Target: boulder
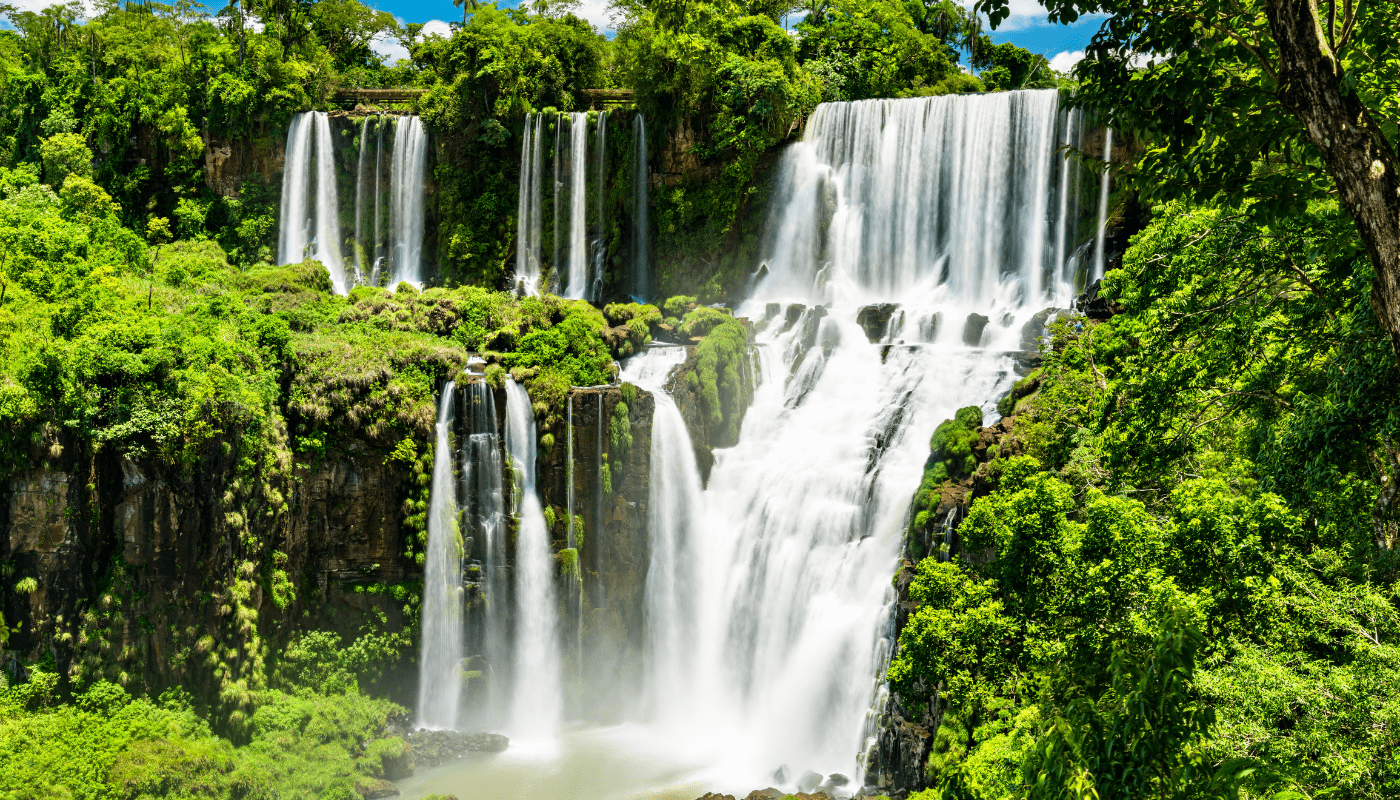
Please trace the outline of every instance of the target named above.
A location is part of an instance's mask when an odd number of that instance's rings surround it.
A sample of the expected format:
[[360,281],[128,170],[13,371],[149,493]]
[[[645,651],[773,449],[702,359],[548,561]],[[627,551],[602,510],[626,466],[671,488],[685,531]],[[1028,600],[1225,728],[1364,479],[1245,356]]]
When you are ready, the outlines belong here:
[[932,343],[937,337],[941,326],[942,312],[936,312],[925,318],[919,319],[919,326],[918,341],[926,343]]
[[971,312],[966,319],[962,338],[964,343],[970,347],[976,347],[980,345],[983,333],[990,320],[987,316]]
[[868,339],[871,343],[878,343],[884,340],[888,334],[890,321],[895,311],[899,308],[898,304],[888,303],[863,306],[857,313],[856,321],[865,332]]
[[814,791],[817,787],[821,785],[824,777],[820,774],[809,770],[802,775],[797,782],[797,787],[799,791],[805,793]]
[[355,791],[366,800],[379,800],[383,798],[397,797],[401,793],[389,780],[370,778],[361,778],[356,782]]
[[806,310],[805,304],[790,304],[786,309],[784,325],[779,331],[779,333],[784,333],[791,329],[802,317]]

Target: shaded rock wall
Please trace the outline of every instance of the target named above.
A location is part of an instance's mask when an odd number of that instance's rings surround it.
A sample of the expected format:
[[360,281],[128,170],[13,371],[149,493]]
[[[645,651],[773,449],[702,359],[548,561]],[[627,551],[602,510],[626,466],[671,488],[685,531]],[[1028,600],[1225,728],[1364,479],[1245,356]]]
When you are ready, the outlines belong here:
[[[7,572],[3,611],[8,622],[23,621],[6,654],[10,672],[47,656],[64,674],[89,680],[105,676],[135,690],[156,692],[174,684],[208,698],[230,681],[249,677],[249,666],[265,662],[295,630],[315,627],[355,635],[372,614],[384,614],[390,630],[403,625],[402,606],[386,596],[355,592],[356,585],[400,582],[418,577],[419,567],[406,553],[411,533],[403,522],[414,478],[402,465],[386,461],[386,448],[347,436],[331,443],[322,459],[293,465],[264,464],[258,474],[239,473],[238,461],[216,442],[189,473],[169,469],[152,458],[130,459],[110,451],[86,452],[70,440],[61,457],[47,459],[8,480],[0,492],[0,562]],[[248,502],[249,483],[261,479],[279,502]],[[39,589],[27,595],[12,590],[15,580],[33,576]],[[274,576],[277,571],[291,581],[290,594]]]

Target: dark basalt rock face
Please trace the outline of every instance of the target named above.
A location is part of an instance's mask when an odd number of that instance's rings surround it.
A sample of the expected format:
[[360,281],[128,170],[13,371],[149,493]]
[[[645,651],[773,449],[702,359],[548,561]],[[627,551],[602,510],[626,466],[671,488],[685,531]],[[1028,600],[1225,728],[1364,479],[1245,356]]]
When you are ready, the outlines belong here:
[[883,341],[888,335],[891,318],[898,309],[900,305],[892,303],[883,303],[861,307],[857,314],[856,321],[865,332],[868,339],[871,343],[878,343]]
[[[895,578],[896,600],[894,612],[896,648],[891,657],[898,653],[897,637],[918,607],[909,592],[916,570],[915,549],[923,553],[934,552],[945,534],[951,534],[950,555],[956,555],[971,563],[985,563],[993,554],[966,551],[956,529],[974,500],[996,489],[997,478],[988,468],[993,446],[1002,454],[1021,455],[1025,446],[1014,432],[1015,417],[1004,417],[994,425],[977,428],[977,441],[971,448],[978,465],[971,476],[944,484],[938,505],[923,528],[911,530],[906,540],[901,566]],[[899,694],[891,693],[877,723],[876,741],[866,765],[863,794],[901,795],[928,789],[927,766],[931,743],[942,719],[941,687],[916,687],[915,695],[929,698],[923,705],[907,706]]]
[[963,343],[970,347],[976,347],[980,345],[983,332],[990,321],[989,317],[976,313],[972,313],[967,316],[962,337]]
[[[582,664],[581,692],[568,698],[571,716],[600,722],[618,722],[633,712],[639,699],[623,688],[642,684],[645,590],[650,554],[647,530],[649,509],[651,434],[655,400],[650,393],[637,388],[629,403],[622,386],[573,388],[573,511],[583,524],[575,533],[582,543],[578,551],[582,592],[574,578],[561,575],[559,596],[565,608],[560,620],[566,650],[561,654],[566,670]],[[542,503],[552,509],[556,522],[551,534],[555,553],[567,547],[567,516],[570,478],[566,427],[560,426],[552,448],[538,452],[538,484]]]
[[[14,669],[43,654],[53,654],[63,676],[102,649],[106,673],[83,672],[85,679],[108,677],[135,692],[160,690],[178,684],[197,696],[215,696],[220,685],[197,642],[220,652],[280,644],[280,638],[306,626],[354,636],[370,618],[382,614],[390,631],[403,626],[402,606],[388,595],[354,592],[356,585],[398,583],[422,572],[405,550],[415,533],[406,526],[403,509],[417,488],[409,465],[387,458],[391,445],[348,434],[329,439],[324,454],[312,459],[287,454],[287,465],[261,464],[253,474],[240,474],[239,449],[213,442],[189,471],[150,457],[127,457],[112,450],[90,452],[72,437],[59,436],[31,468],[0,484],[0,558],[38,582],[32,595],[6,594],[5,619],[25,623],[9,644]],[[279,606],[259,574],[275,567],[296,580],[296,596]],[[255,611],[264,645],[232,625],[237,607]],[[416,671],[386,675],[386,685],[402,687],[393,698],[407,702],[416,690]],[[87,608],[98,609],[103,619],[84,621]]]

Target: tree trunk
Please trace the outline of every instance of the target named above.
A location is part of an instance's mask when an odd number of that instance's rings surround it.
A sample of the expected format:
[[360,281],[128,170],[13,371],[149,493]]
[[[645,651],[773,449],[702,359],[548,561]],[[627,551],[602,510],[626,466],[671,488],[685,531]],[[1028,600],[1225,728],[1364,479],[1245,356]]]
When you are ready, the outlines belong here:
[[1400,176],[1396,176],[1400,162],[1354,93],[1343,94],[1341,68],[1327,43],[1315,0],[1265,0],[1266,11],[1280,54],[1280,97],[1288,109],[1303,124],[1309,138],[1321,153],[1325,165],[1336,184],[1343,207],[1352,215],[1376,271],[1371,300],[1376,315],[1389,335],[1395,355],[1400,362]]

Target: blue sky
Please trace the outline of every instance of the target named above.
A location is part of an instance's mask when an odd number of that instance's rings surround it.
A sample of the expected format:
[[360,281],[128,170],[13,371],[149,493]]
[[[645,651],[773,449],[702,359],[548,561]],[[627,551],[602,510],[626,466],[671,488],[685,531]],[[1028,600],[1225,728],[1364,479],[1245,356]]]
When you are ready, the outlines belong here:
[[[1034,0],[1010,0],[1011,15],[998,30],[988,32],[991,39],[997,43],[1010,42],[1051,59],[1057,69],[1065,69],[1081,56],[1084,47],[1098,28],[1102,17],[1085,18],[1072,25],[1052,25],[1046,21],[1044,9]],[[369,0],[369,4],[391,13],[407,22],[439,23],[429,26],[426,33],[438,29],[446,32],[444,21],[461,20],[462,10],[446,0]],[[601,28],[608,28],[607,0],[581,0],[580,14]],[[517,4],[508,0],[502,6],[512,6]]]

